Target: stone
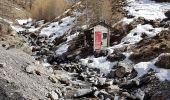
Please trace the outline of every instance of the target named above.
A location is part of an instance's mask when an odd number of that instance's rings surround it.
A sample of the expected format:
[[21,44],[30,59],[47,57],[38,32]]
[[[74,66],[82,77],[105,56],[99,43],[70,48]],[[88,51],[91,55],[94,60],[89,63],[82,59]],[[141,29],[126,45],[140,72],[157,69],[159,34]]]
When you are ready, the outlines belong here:
[[58,94],[54,91],[53,91],[49,93],[49,98],[52,100],[58,100],[59,98]]
[[170,69],[170,53],[166,53],[168,54],[162,54],[160,55],[155,63],[156,66],[160,68],[169,69]]
[[139,89],[135,90],[132,94],[136,97],[137,100],[144,100],[145,94],[141,89]]
[[55,77],[55,76],[52,75],[47,78],[53,83],[58,83],[58,81]]
[[170,10],[166,12],[165,11],[165,16],[168,18],[170,18]]
[[116,67],[118,67],[115,71],[115,75],[120,78],[122,78],[126,75],[132,72],[133,68],[130,64],[122,63],[118,63],[118,66]]
[[107,57],[107,60],[111,62],[120,61],[124,60],[126,57],[126,56],[120,53],[114,53],[110,55]]
[[55,90],[55,91],[61,99],[62,95],[63,97],[62,91],[58,88],[56,89]]
[[101,85],[105,85],[106,79],[107,78],[98,78],[98,85],[103,86]]
[[33,65],[28,65],[30,66],[26,67],[25,71],[30,74],[33,74],[35,71],[36,67]]
[[120,88],[119,89],[118,85],[110,85],[110,86],[106,88],[108,93],[114,94],[119,92]]
[[113,96],[109,94],[105,91],[103,90],[99,90],[101,91],[97,91],[93,94],[98,98],[100,99],[98,100],[114,100],[114,96]]
[[115,76],[115,70],[111,70],[107,76],[109,78],[114,78]]
[[0,68],[3,68],[4,66],[4,64],[0,63]]
[[78,98],[76,97],[81,97],[92,94],[93,92],[93,90],[91,89],[79,89],[75,92],[74,97]]

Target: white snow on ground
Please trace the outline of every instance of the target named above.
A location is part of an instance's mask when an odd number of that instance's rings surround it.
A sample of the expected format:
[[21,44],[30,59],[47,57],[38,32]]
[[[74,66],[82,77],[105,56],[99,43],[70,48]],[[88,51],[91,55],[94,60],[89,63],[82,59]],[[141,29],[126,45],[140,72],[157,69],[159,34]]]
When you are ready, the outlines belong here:
[[[156,73],[157,71],[156,75],[161,81],[168,80],[170,81],[170,76],[169,78],[170,74],[170,69],[165,69],[156,67],[154,64],[158,58],[154,59],[153,61],[147,62],[141,62],[135,65],[134,67],[137,72],[138,72],[138,76],[136,77],[140,77],[146,74],[149,70],[149,69],[153,69]],[[162,54],[159,56],[164,55],[166,54]]]
[[[80,60],[82,64],[83,65],[88,66],[90,68],[96,68],[100,69],[101,72],[107,74],[110,72],[113,67],[113,66],[117,64],[116,62],[110,62],[106,60],[106,57],[101,57],[97,58],[91,57],[87,57],[89,58],[83,59]],[[90,60],[93,62],[91,63],[87,62]]]
[[69,41],[70,41],[77,37],[79,33],[80,32],[77,32],[71,35],[68,35],[67,37],[67,41],[63,43],[65,44],[61,45],[60,46],[56,51],[56,54],[61,55],[64,53],[68,51],[68,47],[71,45],[68,45]]
[[24,19],[20,20],[22,19],[17,19],[17,22],[21,25],[25,24],[32,21],[32,19],[30,18],[28,19]]
[[127,42],[131,44],[134,44],[139,42],[144,38],[141,37],[142,33],[145,33],[148,37],[152,37],[157,36],[155,35],[159,33],[164,29],[162,28],[153,28],[152,25],[147,24],[143,25],[139,24],[136,28],[131,31],[127,36],[123,38],[121,42],[124,42],[122,43]]
[[135,18],[130,18],[124,17],[121,21],[125,24],[130,24],[134,19]]
[[73,26],[73,25],[75,18],[73,17],[67,16],[69,17],[66,17],[62,19],[62,23],[60,25],[59,22],[55,22],[50,24],[48,27],[42,29],[40,35],[45,35],[49,37],[51,35],[55,35],[51,38],[54,38],[52,40],[63,35],[64,35],[64,33],[70,30]]
[[62,45],[56,50],[56,54],[61,55],[66,52],[67,52],[69,45],[68,44],[64,44]]
[[[106,60],[108,58],[106,57],[100,57],[96,58],[92,57],[87,57],[89,58],[83,59],[80,60],[81,64],[89,67],[90,68],[96,68],[100,69],[101,73],[108,74],[117,63],[118,62],[110,62]],[[125,60],[122,61],[123,63],[130,64],[132,63],[128,58],[131,53],[122,53],[126,56]]]
[[71,41],[72,40],[79,35],[79,32],[75,32],[77,33],[67,36],[67,42]]
[[155,3],[154,1],[148,0],[127,0],[128,4],[128,6],[124,8],[129,12],[129,15],[132,15],[136,17],[144,17],[146,19],[150,20],[163,19],[167,17],[165,15],[164,12],[170,9],[170,3]]
[[26,29],[19,26],[15,26],[11,25],[11,28],[17,32],[25,31]]

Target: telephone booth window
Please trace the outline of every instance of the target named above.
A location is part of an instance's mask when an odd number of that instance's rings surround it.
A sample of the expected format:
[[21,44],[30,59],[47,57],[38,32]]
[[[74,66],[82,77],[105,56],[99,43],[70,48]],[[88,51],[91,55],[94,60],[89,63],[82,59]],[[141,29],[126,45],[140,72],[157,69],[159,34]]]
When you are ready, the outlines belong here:
[[109,33],[103,33],[103,39],[107,39],[107,34]]

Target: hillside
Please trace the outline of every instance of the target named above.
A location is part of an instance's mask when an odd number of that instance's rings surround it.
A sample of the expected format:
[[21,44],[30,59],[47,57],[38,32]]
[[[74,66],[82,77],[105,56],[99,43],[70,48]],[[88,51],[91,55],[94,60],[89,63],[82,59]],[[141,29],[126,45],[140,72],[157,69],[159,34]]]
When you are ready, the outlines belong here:
[[[88,0],[67,0],[70,4],[67,8],[64,13],[51,20],[47,19],[38,19],[28,18],[25,16],[21,17],[17,17],[19,14],[16,14],[15,21],[12,21],[13,17],[1,16],[1,40],[0,55],[2,56],[0,60],[0,94],[0,100],[35,100],[40,99],[45,100],[49,99],[50,100],[166,100],[170,99],[170,29],[170,0],[108,0],[108,2],[100,2]],[[93,32],[96,31],[95,27],[101,25],[108,28],[110,33],[110,39],[109,43],[110,45],[99,53],[94,51],[95,42]],[[23,15],[22,12],[29,15],[22,3],[21,4],[15,1],[15,6],[20,9],[22,9],[21,12],[15,11]],[[55,9],[50,10],[55,12]]]

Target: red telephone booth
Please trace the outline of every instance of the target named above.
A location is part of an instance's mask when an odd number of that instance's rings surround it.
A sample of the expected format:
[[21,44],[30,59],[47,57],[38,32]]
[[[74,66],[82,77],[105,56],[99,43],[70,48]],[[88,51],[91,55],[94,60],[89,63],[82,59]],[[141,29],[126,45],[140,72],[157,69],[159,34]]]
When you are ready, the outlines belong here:
[[108,28],[104,26],[99,24],[100,25],[97,25],[93,27],[94,29],[94,51],[100,52],[102,50],[106,50],[109,45],[109,41],[110,37],[109,38],[110,34],[109,36],[110,33],[109,28]]

